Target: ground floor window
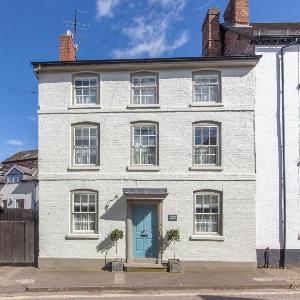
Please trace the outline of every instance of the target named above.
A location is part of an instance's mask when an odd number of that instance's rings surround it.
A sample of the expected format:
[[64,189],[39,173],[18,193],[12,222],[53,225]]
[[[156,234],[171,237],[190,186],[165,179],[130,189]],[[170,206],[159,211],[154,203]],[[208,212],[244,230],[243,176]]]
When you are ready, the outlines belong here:
[[24,209],[24,199],[17,199],[16,202],[16,208]]
[[195,193],[195,207],[194,224],[194,228],[195,234],[216,234],[216,235],[221,233],[221,213],[220,194],[216,192],[207,192],[203,192]]
[[87,192],[83,191],[81,192],[76,192],[72,193],[72,232],[75,233],[97,233],[97,193],[93,192]]
[[5,208],[9,207],[8,206],[8,201],[6,200],[2,200],[2,206]]

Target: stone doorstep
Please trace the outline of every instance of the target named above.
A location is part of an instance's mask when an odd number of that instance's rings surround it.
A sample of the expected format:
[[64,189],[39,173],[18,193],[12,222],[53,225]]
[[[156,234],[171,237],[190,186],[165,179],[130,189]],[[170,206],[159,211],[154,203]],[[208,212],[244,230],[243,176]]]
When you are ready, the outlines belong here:
[[161,264],[149,263],[126,263],[124,266],[125,271],[128,272],[165,272],[167,271],[167,267]]

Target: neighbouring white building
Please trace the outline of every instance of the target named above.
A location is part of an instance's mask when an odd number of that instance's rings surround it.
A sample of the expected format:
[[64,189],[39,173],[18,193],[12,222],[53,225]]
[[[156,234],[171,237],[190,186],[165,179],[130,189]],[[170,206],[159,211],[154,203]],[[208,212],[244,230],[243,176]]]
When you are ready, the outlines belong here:
[[300,126],[300,99],[299,95],[300,71],[299,49],[300,35],[300,23],[249,23],[249,13],[248,0],[230,0],[224,15],[224,24],[219,24],[220,9],[209,9],[207,19],[211,23],[205,22],[203,29],[203,54],[210,57],[222,55],[249,55],[253,54],[262,55],[256,69],[255,139],[256,159],[256,232],[257,258],[259,266],[266,265],[273,266],[300,265],[300,180],[299,176]]
[[7,208],[36,209],[38,209],[38,168],[37,170],[38,162],[38,154],[37,150],[31,150],[19,152],[8,158],[2,162],[0,170],[0,207]]
[[60,61],[32,63],[39,82],[39,163],[40,231],[39,268],[99,268],[105,264],[105,259],[116,258],[115,249],[110,247],[108,236],[112,230],[119,228],[124,232],[124,239],[118,242],[118,256],[132,265],[142,262],[157,265],[173,256],[173,248],[164,247],[163,237],[168,229],[176,228],[180,230],[181,238],[176,247],[176,256],[181,259],[184,267],[256,267],[255,152],[254,134],[255,108],[255,68],[260,56],[250,55],[246,56],[115,60],[76,61],[72,33],[61,36]]

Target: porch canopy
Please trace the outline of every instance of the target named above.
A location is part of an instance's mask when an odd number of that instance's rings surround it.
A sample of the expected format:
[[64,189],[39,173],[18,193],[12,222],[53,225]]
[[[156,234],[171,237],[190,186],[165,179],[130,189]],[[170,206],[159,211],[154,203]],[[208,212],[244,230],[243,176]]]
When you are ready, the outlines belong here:
[[126,198],[128,200],[133,200],[131,199],[138,200],[142,200],[146,199],[151,200],[161,200],[165,199],[168,194],[167,189],[168,188],[123,188],[123,194]]

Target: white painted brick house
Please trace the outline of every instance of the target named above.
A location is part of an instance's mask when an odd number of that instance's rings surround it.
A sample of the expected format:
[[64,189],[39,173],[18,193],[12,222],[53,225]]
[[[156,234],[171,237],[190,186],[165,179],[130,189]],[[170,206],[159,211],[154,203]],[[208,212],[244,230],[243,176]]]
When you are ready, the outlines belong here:
[[[260,58],[256,56],[208,58],[188,58],[88,61],[79,61],[67,56],[62,58],[66,61],[48,62],[34,62],[33,66],[39,81],[39,180],[40,212],[40,244],[39,267],[99,267],[104,265],[104,259],[116,257],[114,248],[107,250],[107,237],[115,227],[124,231],[124,239],[119,242],[117,256],[130,263],[149,262],[161,263],[174,255],[171,247],[162,251],[162,238],[168,229],[179,228],[181,236],[180,242],[176,244],[176,256],[182,260],[184,266],[256,266],[255,189],[254,115],[255,95],[255,66]],[[64,38],[72,42],[71,35],[67,34]]]

